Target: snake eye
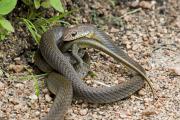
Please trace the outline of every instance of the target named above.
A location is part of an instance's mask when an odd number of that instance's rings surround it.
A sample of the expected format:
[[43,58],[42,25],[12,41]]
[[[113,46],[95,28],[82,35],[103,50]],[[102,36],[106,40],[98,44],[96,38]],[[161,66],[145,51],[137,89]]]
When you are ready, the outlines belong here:
[[71,36],[74,37],[77,35],[77,32],[75,31],[71,33]]

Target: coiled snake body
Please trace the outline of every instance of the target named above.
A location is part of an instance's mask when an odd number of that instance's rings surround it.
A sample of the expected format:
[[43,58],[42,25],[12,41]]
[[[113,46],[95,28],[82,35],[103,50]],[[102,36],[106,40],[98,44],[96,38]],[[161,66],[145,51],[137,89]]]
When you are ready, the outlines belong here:
[[[135,75],[132,79],[123,84],[110,87],[106,87],[96,88],[88,86],[81,80],[78,74],[67,58],[65,57],[59,49],[57,45],[62,46],[63,42],[62,36],[65,30],[64,28],[60,27],[54,27],[43,34],[40,44],[39,48],[44,60],[56,71],[60,74],[62,75],[62,80],[61,78],[62,83],[60,87],[64,87],[62,91],[65,93],[61,94],[54,92],[57,96],[57,98],[62,98],[57,100],[57,104],[62,104],[65,100],[63,99],[67,99],[70,103],[72,98],[72,96],[71,89],[71,83],[73,90],[73,94],[77,97],[82,99],[88,102],[95,103],[108,103],[120,100],[127,97],[138,90],[143,87],[144,83],[143,75],[139,74]],[[119,63],[120,61],[121,56],[110,49],[106,46],[101,45],[105,48],[97,47],[96,46],[96,42],[99,44],[96,40],[90,40],[95,42],[91,44],[90,42],[86,45],[93,47],[97,49],[104,50],[107,54],[109,50],[110,51],[116,56],[114,56],[109,52],[111,57],[120,56],[115,58]],[[59,79],[58,78],[58,76],[53,80],[55,84],[52,83],[51,88],[58,88],[57,84],[60,84],[55,82],[59,82],[55,80],[55,79]],[[60,117],[56,119],[55,119],[52,112],[52,114],[47,119],[55,120],[62,119],[64,118]],[[136,62],[132,63],[128,63],[130,61],[128,60],[127,60],[127,66],[131,67],[131,65],[136,64],[138,64]],[[145,74],[144,70],[141,68],[141,73]],[[59,109],[64,109],[61,105]],[[67,104],[70,104],[68,103],[63,107],[68,106]],[[53,106],[56,107],[58,111],[58,106]],[[129,57],[125,59],[127,59],[131,59]],[[67,81],[64,84],[63,81]],[[69,98],[65,98],[68,96],[69,94]],[[81,44],[81,41],[78,43]],[[77,41],[79,40],[74,40]]]

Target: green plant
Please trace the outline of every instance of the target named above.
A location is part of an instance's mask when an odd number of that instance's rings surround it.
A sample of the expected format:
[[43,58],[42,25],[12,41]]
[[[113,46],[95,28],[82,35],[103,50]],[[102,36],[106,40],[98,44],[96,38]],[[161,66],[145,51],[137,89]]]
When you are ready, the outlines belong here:
[[[26,16],[27,20],[25,22],[24,20],[22,21],[26,23],[26,25],[29,24],[33,25],[32,22],[30,22],[32,18],[36,18],[38,20],[42,18],[41,12],[38,12],[37,8],[38,10],[41,7],[45,8],[49,8],[51,7],[58,11],[58,12],[62,13],[66,12],[65,11],[62,4],[60,0],[21,0],[27,7],[28,5],[29,10],[29,14]],[[9,33],[14,32],[14,29],[10,22],[5,18],[5,15],[9,14],[15,7],[17,3],[17,0],[0,0],[0,40],[6,39],[5,38]],[[32,30],[29,29],[31,33],[32,34]],[[32,35],[33,37],[34,38],[35,36],[36,35]],[[37,33],[36,36],[38,36]],[[38,39],[37,37],[36,39]]]
[[30,78],[29,79],[34,81],[34,85],[35,91],[36,96],[39,96],[40,92],[38,81],[38,78],[43,77],[47,75],[47,73],[39,75],[35,75],[33,74],[31,69],[25,68],[29,73],[31,75],[27,76],[26,75],[23,79],[23,77],[18,79],[20,79],[23,80],[24,78],[26,79]]
[[32,7],[33,6],[36,8],[34,9],[39,9],[41,7],[48,8],[52,7],[59,12],[64,13],[65,10],[64,9],[62,4],[60,0],[32,0],[34,1],[30,0],[22,0],[22,2],[26,5]]
[[5,39],[6,35],[7,35],[11,32],[14,32],[14,29],[11,24],[4,16],[11,12],[15,7],[17,2],[17,0],[0,0],[0,40],[1,40]]
[[39,44],[42,33],[43,33],[51,26],[57,24],[61,24],[61,23],[65,25],[68,24],[69,26],[69,23],[62,20],[61,19],[75,11],[77,10],[73,10],[71,11],[66,12],[59,14],[61,15],[50,17],[52,18],[45,18],[41,17],[37,18],[36,16],[36,19],[29,20],[25,18],[22,18],[23,23],[24,23],[30,32],[32,36],[36,43],[37,44]]
[[13,80],[17,80],[17,79],[22,81],[29,80],[33,80],[34,82],[34,87],[36,96],[39,96],[40,92],[39,84],[38,83],[38,79],[41,79],[48,75],[47,73],[38,75],[33,74],[31,71],[32,70],[27,70],[29,73],[29,75],[23,76],[17,76],[19,77],[15,76],[10,76],[10,78],[8,79]]
[[[38,0],[34,0],[34,2],[30,0],[22,0],[25,5],[29,6],[28,13],[29,13],[26,18],[22,18],[23,23],[24,23],[30,32],[32,36],[36,43],[37,44],[39,44],[41,35],[51,26],[55,24],[59,24],[61,23],[66,24],[70,24],[61,20],[61,19],[70,14],[70,13],[74,11],[70,11],[70,12],[65,11],[60,0],[44,0],[46,1]],[[47,8],[52,7],[59,12],[54,16],[50,18],[43,18],[44,14],[46,14],[44,10],[42,11],[38,11],[36,10],[40,8],[39,7]],[[30,6],[34,6],[35,7],[30,7]]]
[[[61,0],[48,0],[41,2],[41,0],[34,0],[34,2],[30,0],[22,0],[25,5],[29,6],[28,12],[29,14],[25,17],[27,18],[21,18],[22,22],[25,24],[32,36],[35,41],[36,44],[39,44],[41,36],[41,34],[45,32],[48,28],[51,25],[56,23],[65,16],[71,13],[72,12],[65,12],[63,7],[60,1]],[[59,15],[51,17],[52,18],[44,18],[43,15],[44,13],[40,11],[36,11],[41,7],[46,8],[52,7],[51,6],[56,10],[59,12],[60,12]],[[30,75],[32,81],[33,79],[34,83],[35,93],[38,97],[39,93],[39,87],[37,77],[37,75],[33,75],[32,72],[28,72],[32,75]]]

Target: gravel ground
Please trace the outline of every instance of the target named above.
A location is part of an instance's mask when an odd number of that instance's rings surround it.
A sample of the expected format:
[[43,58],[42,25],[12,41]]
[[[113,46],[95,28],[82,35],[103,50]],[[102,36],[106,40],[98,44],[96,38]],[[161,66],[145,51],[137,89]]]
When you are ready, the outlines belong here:
[[[100,104],[89,104],[80,100],[73,100],[72,105],[64,119],[69,120],[134,120],[180,120],[180,60],[180,0],[168,0],[165,2],[146,1],[118,2],[114,4],[110,0],[102,3],[95,0],[88,0],[85,2],[82,0],[78,3],[67,0],[65,4],[68,10],[70,10],[78,7],[82,9],[65,19],[72,24],[91,23],[95,24],[110,35],[117,45],[124,50],[134,59],[140,63],[145,69],[149,78],[151,79],[156,93],[157,99],[153,104],[152,100],[153,100],[150,89],[147,85],[137,93],[126,99],[115,103],[99,105]],[[33,64],[32,56],[37,47],[33,45],[33,41],[26,29],[20,24],[15,22],[16,32],[11,35],[8,39],[0,43],[0,120],[38,120],[47,114],[48,111],[53,102],[54,96],[52,96],[44,85],[43,80],[39,80],[40,90],[40,94],[38,98],[35,94],[34,81],[29,75],[38,70]],[[113,59],[99,51],[90,49],[89,51],[92,56],[92,65],[91,69],[95,72],[96,76],[94,78],[88,77],[86,78],[86,82],[95,86],[99,83],[95,81],[101,81],[107,84],[117,84],[122,82],[127,78],[126,70],[122,69],[120,65],[116,64]],[[30,80],[19,80],[23,77]],[[14,16],[13,14],[10,17],[11,20]]]

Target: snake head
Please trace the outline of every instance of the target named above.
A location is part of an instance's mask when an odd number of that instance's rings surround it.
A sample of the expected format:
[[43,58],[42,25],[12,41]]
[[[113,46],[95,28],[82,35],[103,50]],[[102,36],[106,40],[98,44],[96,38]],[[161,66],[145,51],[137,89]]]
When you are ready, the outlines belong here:
[[80,25],[72,27],[66,29],[64,32],[63,36],[62,37],[63,41],[70,41],[84,37],[92,38],[90,37],[94,34],[94,30],[95,26],[93,25]]

